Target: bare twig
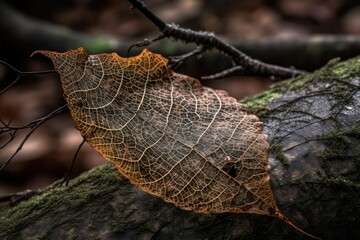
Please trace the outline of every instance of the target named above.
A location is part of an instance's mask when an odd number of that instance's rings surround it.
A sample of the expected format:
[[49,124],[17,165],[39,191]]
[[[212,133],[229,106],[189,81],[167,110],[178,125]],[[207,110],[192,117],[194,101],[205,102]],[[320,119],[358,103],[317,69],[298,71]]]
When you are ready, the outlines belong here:
[[179,56],[172,57],[168,58],[170,59],[169,64],[171,69],[175,69],[176,68],[180,65],[187,59],[194,56],[198,55],[204,52],[205,50],[203,46],[199,46],[201,47],[198,47],[194,50],[190,52]]
[[57,72],[54,70],[36,71],[30,72],[24,72],[17,69],[6,62],[1,60],[0,59],[0,64],[2,64],[6,66],[6,67],[10,69],[18,75],[16,79],[2,90],[1,89],[0,94],[4,93],[5,92],[10,88],[17,82],[22,78],[25,76],[35,75],[47,74]]
[[201,79],[206,80],[213,80],[227,77],[237,75],[239,75],[239,73],[243,73],[244,71],[242,67],[240,66],[236,66],[222,71],[218,73],[212,74],[214,75],[205,76],[201,77]]
[[150,45],[152,43],[162,39],[166,37],[162,34],[159,35],[159,36],[152,39],[147,39],[147,38],[142,41],[135,43],[130,46],[127,51],[127,57],[131,56],[130,55],[131,50],[135,47],[144,47]]
[[189,29],[182,28],[174,24],[168,24],[164,22],[148,9],[144,3],[138,0],[128,0],[132,5],[133,7],[137,9],[156,25],[165,37],[171,37],[189,43],[194,43],[202,46],[208,49],[215,49],[231,57],[235,64],[242,67],[245,73],[249,73],[255,75],[273,76],[281,79],[306,74],[306,72],[265,63],[250,57],[233,46],[216,37],[214,33],[202,31],[196,31]]
[[27,190],[6,195],[0,196],[0,202],[10,202],[11,207],[12,206],[15,205],[21,201],[26,200],[37,194],[41,193],[42,191],[41,189],[31,190],[32,189],[27,189]]
[[[134,42],[131,38],[122,38],[118,36],[98,36],[79,32],[71,30],[63,31],[63,27],[43,21],[35,20],[25,14],[10,7],[4,1],[0,1],[0,26],[1,44],[7,48],[8,52],[14,52],[25,47],[31,49],[56,49],[59,51],[64,51],[82,46],[91,54],[102,52],[116,52],[122,55],[126,55],[126,48]],[[240,38],[226,39],[227,42],[252,56],[256,56],[260,58],[264,61],[287,66],[293,65],[303,69],[314,70],[325,64],[329,60],[338,56],[343,60],[360,54],[360,35],[320,35],[304,36],[293,38],[281,38],[265,37],[253,39],[244,39]],[[171,41],[165,41],[160,44],[152,44],[152,51],[161,53],[165,46],[171,46],[171,54],[174,55],[192,50],[190,45],[173,44]],[[214,53],[207,61],[217,61],[217,57],[213,58]]]
[[[5,167],[6,167],[22,148],[25,143],[37,128],[50,119],[54,117],[63,111],[67,106],[67,105],[58,108],[44,117],[37,119],[26,124],[21,126],[11,126],[11,120],[7,123],[0,119],[1,126],[0,127],[0,134],[3,134],[9,132],[10,137],[5,143],[0,146],[0,150],[1,149],[7,146],[15,137],[18,131],[24,129],[31,129],[24,138],[14,153],[7,159],[5,161],[0,167],[0,171]],[[17,74],[17,78],[10,84],[0,91],[0,94],[3,94],[5,92],[21,79],[26,76],[31,76],[44,74],[55,73],[56,71],[52,69],[51,70],[37,71],[24,72],[19,70],[6,62],[0,60],[0,64],[4,65],[12,71]]]
[[60,185],[63,185],[65,182],[65,186],[68,186],[69,180],[70,182],[71,174],[71,173],[73,169],[75,162],[76,159],[81,149],[81,148],[86,141],[84,138],[81,143],[79,145],[76,151],[72,160],[71,166],[70,167],[68,171]]
[[11,161],[17,154],[22,148],[31,135],[32,135],[37,128],[47,121],[51,119],[62,112],[67,106],[68,105],[64,105],[49,113],[49,114],[26,125],[19,127],[17,127],[5,126],[5,131],[9,131],[13,130],[14,131],[11,135],[12,140],[15,136],[16,132],[20,129],[31,128],[30,132],[26,135],[14,153],[7,159],[5,161],[0,167],[0,171],[10,163]]

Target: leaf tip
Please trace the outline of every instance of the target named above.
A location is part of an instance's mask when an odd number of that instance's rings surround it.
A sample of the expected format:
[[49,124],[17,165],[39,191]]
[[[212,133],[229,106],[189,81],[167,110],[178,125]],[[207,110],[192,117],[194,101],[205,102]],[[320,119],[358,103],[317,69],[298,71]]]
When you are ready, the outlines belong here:
[[42,54],[48,57],[52,55],[56,55],[65,54],[75,53],[81,55],[88,55],[84,48],[83,47],[79,47],[79,48],[62,53],[54,51],[46,50],[37,50],[33,52],[30,56],[31,57],[32,57],[36,54]]
[[31,53],[30,57],[32,57],[36,54],[44,54],[42,53],[47,51],[45,50],[38,50],[34,51],[33,53]]
[[278,210],[275,211],[275,216],[279,219],[286,223],[286,224],[290,226],[302,234],[312,239],[322,240],[321,239],[321,238],[315,236],[303,230],[297,226],[292,222]]

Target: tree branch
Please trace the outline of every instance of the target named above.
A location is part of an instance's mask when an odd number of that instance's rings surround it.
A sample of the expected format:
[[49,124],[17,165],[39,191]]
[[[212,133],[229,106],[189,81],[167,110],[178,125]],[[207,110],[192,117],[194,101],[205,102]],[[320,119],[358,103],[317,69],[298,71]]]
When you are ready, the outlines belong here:
[[[44,49],[56,51],[64,51],[82,46],[91,54],[103,52],[116,52],[126,57],[126,51],[136,40],[123,37],[113,36],[95,36],[71,30],[58,25],[43,21],[37,21],[11,8],[3,2],[0,2],[0,34],[2,37],[2,44],[7,47],[0,50],[0,55],[7,56],[10,52],[13,59],[15,54],[21,57],[27,57],[34,51],[40,49]],[[311,36],[305,36],[294,39],[282,39],[263,37],[260,39],[236,39],[226,38],[226,42],[230,44],[253,57],[269,63],[286,66],[293,66],[311,71],[316,69],[322,66],[332,58],[339,57],[344,60],[360,54],[360,37],[355,35],[353,36],[335,35],[313,35]],[[180,55],[191,51],[194,46],[188,45],[174,44],[174,42],[169,40],[164,40],[160,43],[156,42],[149,47],[153,52],[161,53],[166,56],[171,56]],[[218,71],[230,67],[223,63],[219,64],[219,56],[214,53],[207,53],[206,58],[199,59],[193,60],[188,60],[187,67],[195,66],[200,64],[205,65],[209,68]],[[195,72],[196,68],[189,71]]]
[[26,135],[19,145],[14,153],[7,159],[5,161],[0,167],[0,171],[6,167],[22,148],[26,142],[38,127],[39,127],[44,123],[49,120],[61,113],[67,106],[68,105],[64,105],[56,109],[47,115],[41,118],[35,120],[29,123],[19,127],[11,126],[8,124],[4,124],[3,120],[2,122],[5,126],[0,127],[0,134],[2,134],[11,131],[10,136],[11,136],[10,140],[5,143],[6,144],[0,147],[4,147],[14,139],[16,134],[18,130],[23,129],[29,128],[30,130]]
[[235,64],[243,68],[244,71],[254,75],[267,76],[273,76],[281,79],[306,74],[306,72],[265,63],[250,57],[233,46],[216,37],[214,33],[202,31],[196,31],[189,29],[182,28],[174,24],[167,24],[160,19],[146,7],[144,3],[138,0],[129,0],[129,2],[155,24],[165,37],[169,37],[189,43],[194,43],[203,46],[208,50],[215,49],[231,57]]
[[2,60],[0,60],[0,64],[4,65],[8,68],[10,69],[18,75],[16,79],[2,90],[0,90],[0,94],[2,94],[8,90],[10,88],[22,78],[26,76],[37,75],[47,74],[56,72],[54,69],[41,71],[28,72],[24,72],[17,69],[8,63]]

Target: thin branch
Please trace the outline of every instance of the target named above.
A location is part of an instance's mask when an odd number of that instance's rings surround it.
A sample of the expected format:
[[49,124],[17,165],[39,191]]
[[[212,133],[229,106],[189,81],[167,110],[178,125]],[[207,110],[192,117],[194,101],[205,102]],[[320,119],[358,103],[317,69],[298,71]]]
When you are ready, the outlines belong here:
[[144,47],[150,45],[152,43],[162,39],[166,37],[162,34],[159,35],[159,36],[152,39],[148,39],[146,38],[143,40],[139,42],[133,44],[128,48],[127,53],[127,57],[131,56],[130,55],[131,50],[135,47]]
[[[25,137],[20,144],[14,153],[7,159],[5,161],[0,167],[0,171],[5,167],[6,167],[22,148],[25,143],[28,139],[38,127],[48,120],[52,118],[62,112],[67,105],[63,105],[65,106],[60,107],[44,117],[37,119],[26,124],[22,126],[10,126],[11,120],[7,123],[0,119],[0,123],[3,125],[0,129],[0,134],[10,132],[10,137],[5,143],[0,146],[0,150],[1,149],[7,146],[15,138],[16,134],[19,130],[26,129],[31,129],[29,133]],[[55,73],[55,70],[34,71],[26,72],[22,71],[16,68],[4,61],[0,60],[0,64],[4,65],[9,69],[14,72],[18,75],[16,79],[6,87],[0,91],[0,94],[2,94],[12,87],[16,83],[22,78],[26,76],[39,75],[44,74]]]
[[191,42],[203,46],[208,49],[216,49],[232,58],[236,65],[243,67],[244,71],[253,74],[259,75],[274,76],[280,78],[287,78],[306,74],[306,72],[265,63],[250,57],[233,46],[216,37],[214,33],[202,31],[196,31],[189,29],[182,28],[174,24],[168,24],[164,22],[147,8],[145,4],[138,0],[128,0],[130,3],[156,25],[161,32],[167,37],[171,37],[188,43]]
[[67,187],[71,177],[71,173],[73,169],[76,159],[83,145],[86,142],[85,137],[79,145],[76,151],[72,160],[71,166],[70,167],[68,171],[60,185],[62,185],[65,181],[65,186]]
[[187,59],[194,56],[198,55],[204,52],[205,50],[203,46],[199,46],[201,47],[198,47],[194,50],[190,52],[179,56],[171,57],[169,59],[169,65],[170,69],[174,69],[178,67],[180,65]]
[[164,22],[152,12],[148,9],[142,1],[134,0],[128,0],[132,5],[133,7],[137,9],[142,13],[152,22],[158,27],[161,32],[166,28],[166,23]]
[[[6,167],[17,154],[22,148],[26,142],[34,132],[37,128],[47,121],[51,119],[62,112],[67,106],[68,105],[63,105],[50,113],[47,115],[35,121],[36,123],[30,126],[29,128],[31,129],[30,131],[24,138],[14,153],[6,160],[5,161],[0,168],[0,171]],[[15,130],[26,128],[25,126],[19,128],[15,128]],[[11,129],[12,128],[8,126],[8,128],[9,128]],[[15,137],[15,133],[14,136],[12,137]]]
[[18,82],[21,78],[20,74],[16,79],[2,90],[1,89],[0,94],[2,94],[12,87],[14,84]]
[[9,68],[20,76],[23,77],[23,76],[36,75],[45,74],[54,73],[57,71],[53,69],[40,71],[33,71],[27,72],[21,71],[14,67],[8,63],[2,60],[0,60],[0,64],[2,64]]
[[55,73],[57,71],[53,70],[35,71],[28,72],[24,72],[17,69],[11,65],[6,62],[2,60],[0,60],[0,64],[4,65],[8,68],[10,69],[18,75],[18,76],[15,80],[2,90],[1,89],[0,94],[2,94],[8,90],[10,88],[23,77],[25,76],[36,75],[47,74],[51,73]]
[[218,73],[212,74],[214,75],[205,76],[201,77],[201,79],[206,80],[212,80],[219,79],[231,76],[238,75],[240,74],[238,73],[243,73],[244,71],[242,67],[240,66],[236,66],[222,71]]
[[34,190],[28,189],[27,190],[6,195],[0,196],[0,202],[10,202],[10,205],[14,205],[20,202],[21,201],[29,199],[29,198],[42,192],[44,190],[38,189]]
[[[9,7],[4,1],[0,1],[0,35],[4,36],[1,42],[2,46],[7,46],[8,52],[18,50],[25,45],[31,49],[56,49],[60,51],[77,48],[79,46],[85,46],[88,52],[92,54],[102,52],[117,52],[125,56],[127,47],[133,43],[133,39],[116,36],[99,36],[82,33],[73,30],[63,31],[63,27],[58,25],[33,19],[21,12]],[[360,54],[360,35],[323,35],[302,36],[293,39],[283,38],[264,37],[255,39],[244,39],[234,38],[225,40],[238,48],[252,56],[256,56],[265,61],[287,66],[295,65],[299,68],[315,70],[323,65],[332,58],[339,57],[344,60]],[[187,45],[173,44],[173,42],[167,41],[152,46],[153,52],[162,52],[164,49],[164,45],[171,45],[171,51],[173,55],[185,52],[191,50],[191,46]],[[212,57],[207,60],[212,62],[217,60],[217,58]],[[105,43],[99,47],[99,42]],[[12,40],[17,38],[17,42]]]

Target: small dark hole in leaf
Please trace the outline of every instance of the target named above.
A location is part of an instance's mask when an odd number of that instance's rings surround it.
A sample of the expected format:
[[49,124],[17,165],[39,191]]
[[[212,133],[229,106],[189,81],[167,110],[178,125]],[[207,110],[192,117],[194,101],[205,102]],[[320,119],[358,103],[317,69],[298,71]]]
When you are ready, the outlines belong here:
[[237,175],[237,171],[235,167],[233,166],[231,166],[228,172],[228,173],[230,176],[235,178]]
[[234,178],[237,176],[238,172],[235,166],[228,164],[226,164],[222,169],[230,176]]

